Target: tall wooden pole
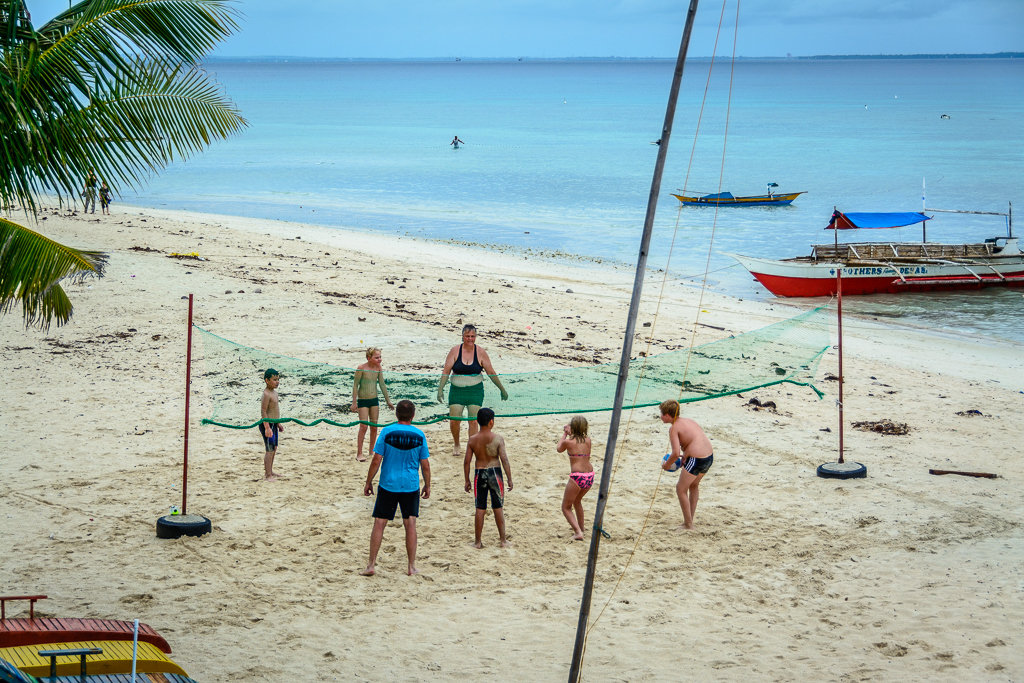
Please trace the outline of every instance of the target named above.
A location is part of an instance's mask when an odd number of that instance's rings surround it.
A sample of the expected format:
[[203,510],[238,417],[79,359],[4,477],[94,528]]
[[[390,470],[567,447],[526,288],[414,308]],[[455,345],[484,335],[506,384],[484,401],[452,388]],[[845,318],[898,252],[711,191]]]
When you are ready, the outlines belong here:
[[590,612],[604,514],[606,507],[613,463],[637,319],[660,188],[688,47],[699,0],[690,0],[689,6],[670,91],[649,197],[626,326],[616,390],[591,538],[586,574],[568,683],[578,683]]
[[192,340],[193,302],[193,294],[189,294],[186,366],[185,408],[184,443],[183,474],[182,496],[181,515],[187,514],[187,482],[189,446],[188,448],[189,429],[190,383]]

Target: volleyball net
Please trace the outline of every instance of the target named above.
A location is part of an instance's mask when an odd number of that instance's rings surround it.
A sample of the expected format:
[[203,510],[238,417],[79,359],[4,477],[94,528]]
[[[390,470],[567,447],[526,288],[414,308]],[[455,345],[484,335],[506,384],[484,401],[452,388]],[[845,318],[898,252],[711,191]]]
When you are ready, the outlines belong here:
[[[757,330],[693,347],[631,360],[624,409],[655,406],[672,397],[682,402],[695,402],[786,383],[808,387],[820,397],[824,396],[812,383],[819,362],[829,345],[829,317],[823,307]],[[351,411],[354,369],[297,359],[241,345],[196,326],[203,343],[208,391],[213,410],[201,423],[236,429],[252,428],[259,423],[264,370],[271,367],[281,372],[282,382],[278,390],[281,416],[278,421],[311,426],[323,423],[344,428],[360,424],[357,414]],[[483,405],[502,417],[607,411],[612,409],[620,363],[614,363],[522,373],[499,374],[509,400],[501,401],[499,390],[485,376]],[[450,418],[448,404],[436,400],[441,373],[384,372],[384,379],[393,403],[409,398],[417,408],[415,424],[431,424],[447,419],[467,420],[472,418]],[[394,421],[387,410],[381,397],[380,425]]]

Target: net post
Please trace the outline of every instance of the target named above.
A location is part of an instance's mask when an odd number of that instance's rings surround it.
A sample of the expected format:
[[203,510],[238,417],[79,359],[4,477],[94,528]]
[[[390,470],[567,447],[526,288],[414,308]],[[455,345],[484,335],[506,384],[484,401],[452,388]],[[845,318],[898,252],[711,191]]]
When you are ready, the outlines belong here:
[[614,401],[601,477],[598,500],[596,506],[583,593],[568,681],[578,683],[580,674],[590,612],[603,519],[608,497],[619,426],[629,368],[633,339],[643,285],[663,171],[668,149],[682,75],[699,0],[690,0],[672,82],[650,191],[626,326]]
[[189,293],[186,365],[185,400],[184,448],[183,467],[182,501],[181,514],[187,515],[187,483],[189,446],[188,442],[189,434],[190,385],[193,314],[193,294]]
[[843,372],[843,347],[842,324],[842,280],[841,276],[842,264],[840,263],[837,269],[837,326],[838,342],[839,402],[838,406],[839,424],[839,452],[838,463],[842,464],[845,462],[844,457],[844,417],[843,394],[844,375]]

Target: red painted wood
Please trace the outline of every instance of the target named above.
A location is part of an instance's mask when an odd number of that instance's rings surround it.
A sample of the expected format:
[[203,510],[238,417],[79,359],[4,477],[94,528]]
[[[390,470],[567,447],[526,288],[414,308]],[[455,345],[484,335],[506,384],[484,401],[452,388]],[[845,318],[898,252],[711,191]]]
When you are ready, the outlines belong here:
[[[0,626],[0,647],[9,647],[95,640],[133,640],[134,622],[115,620],[63,618],[45,618],[27,619],[6,619]],[[171,654],[171,648],[165,639],[149,625],[139,623],[139,641],[148,642],[167,654]]]
[[[921,278],[922,282],[915,282],[913,278],[907,278],[907,284],[902,284],[898,277],[891,275],[879,277],[844,277],[844,293],[848,295],[857,295],[881,293],[897,294],[906,292],[959,290],[978,289],[982,287],[995,286],[1020,287],[1024,286],[1024,279],[1018,274],[1006,274],[1006,280],[1001,280],[995,275],[981,275],[982,281],[960,277],[934,278]],[[836,294],[836,280],[823,278],[796,278],[753,273],[754,277],[770,291],[777,296],[788,297],[817,297],[832,296]]]

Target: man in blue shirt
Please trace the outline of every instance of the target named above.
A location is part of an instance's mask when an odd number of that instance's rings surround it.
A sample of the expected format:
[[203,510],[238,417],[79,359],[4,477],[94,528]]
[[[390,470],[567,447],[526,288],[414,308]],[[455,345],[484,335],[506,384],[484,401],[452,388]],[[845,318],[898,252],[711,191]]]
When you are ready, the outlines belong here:
[[[401,508],[403,520],[408,558],[408,575],[416,575],[418,571],[414,565],[417,547],[416,522],[419,510],[419,497],[426,499],[430,497],[430,480],[429,453],[425,435],[422,430],[410,424],[416,412],[414,404],[408,400],[402,400],[397,405],[395,411],[398,422],[387,426],[380,433],[374,448],[374,455],[370,463],[364,490],[366,496],[373,495],[373,478],[380,470],[380,477],[377,497],[372,515],[375,519],[371,535],[369,562],[367,567],[359,573],[365,576],[374,576],[376,558],[382,542],[384,530],[388,521],[393,520],[397,509]],[[423,476],[423,489],[420,493],[420,470]]]

